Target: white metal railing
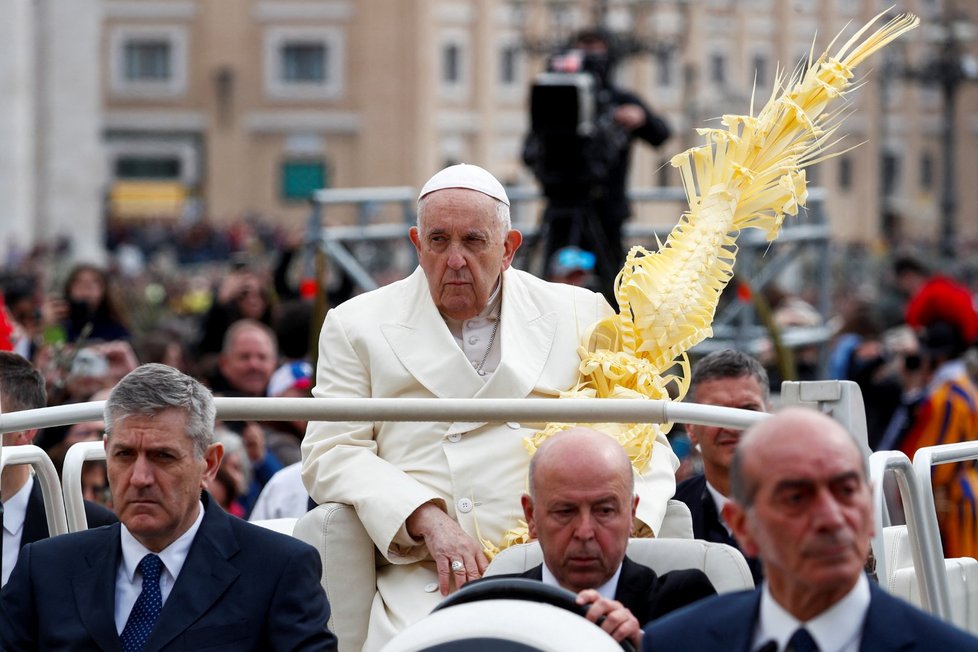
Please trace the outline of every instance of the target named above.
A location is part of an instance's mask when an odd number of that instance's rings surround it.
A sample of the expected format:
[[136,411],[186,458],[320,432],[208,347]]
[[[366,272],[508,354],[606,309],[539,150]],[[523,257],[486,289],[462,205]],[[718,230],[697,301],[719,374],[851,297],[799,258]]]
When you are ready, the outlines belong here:
[[940,538],[935,517],[932,523],[926,515],[934,510],[932,496],[920,487],[915,469],[906,455],[898,451],[877,451],[869,457],[869,472],[874,484],[874,521],[876,529],[872,542],[877,575],[883,581],[890,576],[884,541],[883,524],[887,522],[884,489],[883,484],[886,473],[891,473],[897,482],[906,515],[907,528],[913,563],[923,607],[931,613],[947,621],[951,619],[948,584]]
[[[766,413],[698,404],[655,400],[611,399],[401,399],[237,398],[217,397],[215,401],[219,420],[295,420],[345,421],[488,422],[519,421],[530,423],[564,422],[587,423],[616,422],[641,423],[663,423],[670,422],[726,426],[743,429],[770,417]],[[874,454],[870,459],[871,478],[880,478],[887,469],[896,474],[908,513],[909,533],[925,608],[945,619],[949,619],[948,591],[928,474],[918,470],[923,465],[978,458],[978,441],[962,452],[960,445],[922,449],[915,458],[916,473],[905,456],[891,452]],[[69,523],[58,483],[43,483],[51,532],[75,531],[86,526],[80,491],[81,462],[105,456],[98,441],[71,447],[66,458],[65,496],[69,496],[71,519]],[[105,401],[91,402],[0,414],[0,433],[101,419]],[[846,388],[829,389],[817,383],[810,391],[800,388],[793,402],[807,403],[855,423]],[[33,446],[3,447],[3,461],[31,457],[18,449],[34,449],[42,454],[55,478],[53,466],[41,450]],[[878,563],[886,564],[881,539],[873,541]],[[875,521],[881,538],[883,521],[878,505]],[[50,522],[62,515],[61,525]],[[928,481],[925,487],[920,481],[922,476]]]
[[77,443],[71,446],[66,453],[62,469],[62,487],[64,498],[68,532],[75,532],[87,529],[88,525],[84,505],[82,478],[84,462],[91,460],[104,460],[106,456],[103,441],[87,441]]
[[[766,418],[767,414],[740,409],[658,400],[606,399],[410,399],[379,398],[331,399],[313,398],[240,398],[216,397],[217,418],[228,420],[296,420],[344,421],[489,422],[522,421],[535,423],[560,422],[599,423],[603,422],[656,423],[677,422],[745,428]],[[101,419],[105,401],[83,403],[0,414],[0,433]]]
[[35,469],[35,481],[40,482],[47,523],[50,537],[68,532],[64,502],[58,481],[57,472],[52,462],[44,450],[34,445],[4,446],[0,452],[0,474],[7,465],[29,464]]
[[924,560],[928,565],[933,564],[935,568],[928,568],[928,572],[935,572],[940,569],[939,578],[942,604],[933,612],[946,620],[950,619],[950,610],[949,589],[943,563],[943,549],[938,522],[935,503],[933,498],[932,467],[937,465],[978,459],[978,441],[968,441],[954,444],[947,444],[920,448],[915,452],[913,460],[916,483],[920,494],[929,498],[924,503],[920,518],[924,524],[924,534],[927,542],[921,541],[924,548],[934,551],[932,560]]

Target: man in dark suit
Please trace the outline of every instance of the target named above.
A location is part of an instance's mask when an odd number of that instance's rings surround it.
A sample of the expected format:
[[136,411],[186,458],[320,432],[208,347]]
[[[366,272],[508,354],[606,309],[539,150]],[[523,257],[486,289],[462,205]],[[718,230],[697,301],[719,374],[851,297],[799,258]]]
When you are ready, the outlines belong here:
[[[4,502],[2,573],[0,586],[5,584],[16,562],[21,548],[29,543],[47,538],[49,534],[41,487],[32,477],[29,465],[12,465],[4,470],[0,479],[0,497]],[[47,399],[43,377],[26,359],[17,354],[9,352],[0,352],[0,408],[6,413],[45,407]],[[110,511],[99,505],[85,500],[85,511],[90,528],[117,522],[116,517]],[[31,444],[37,435],[37,428],[3,434],[3,447]]]
[[578,593],[578,604],[592,604],[586,617],[593,622],[605,616],[601,627],[619,641],[627,638],[638,645],[643,624],[675,609],[717,592],[700,570],[677,570],[658,576],[652,570],[627,558],[625,553],[638,501],[633,489],[633,473],[630,461],[623,448],[611,437],[589,428],[574,428],[546,440],[532,458],[529,473],[529,493],[521,498],[531,537],[538,539],[544,556],[544,563],[524,573],[523,577],[540,580]]
[[644,650],[727,650],[734,652],[765,650],[858,650],[865,652],[897,650],[978,650],[978,640],[892,596],[868,580],[863,570],[873,530],[872,492],[867,479],[866,462],[854,439],[833,419],[814,410],[796,407],[785,410],[747,430],[735,453],[732,468],[732,501],[727,504],[723,514],[747,553],[761,558],[767,580],[754,591],[725,594],[673,613],[645,628]]
[[53,538],[25,546],[8,584],[0,594],[0,650],[119,650],[336,650],[336,639],[326,628],[330,610],[320,583],[321,566],[318,553],[306,544],[226,515],[202,488],[215,474],[224,451],[220,443],[213,443],[214,404],[209,392],[196,381],[168,366],[150,363],[133,370],[113,389],[105,408],[107,466],[114,507],[121,524]]
[[[692,443],[700,452],[703,462],[703,472],[681,481],[677,486],[674,498],[685,503],[691,511],[694,538],[726,544],[741,549],[722,517],[722,510],[730,495],[730,466],[741,432],[727,427],[688,424],[686,429]],[[697,403],[768,412],[770,407],[768,375],[762,365],[752,356],[730,349],[726,349],[711,353],[698,361],[693,370],[687,400]],[[755,583],[759,584],[764,577],[759,559],[746,557]]]

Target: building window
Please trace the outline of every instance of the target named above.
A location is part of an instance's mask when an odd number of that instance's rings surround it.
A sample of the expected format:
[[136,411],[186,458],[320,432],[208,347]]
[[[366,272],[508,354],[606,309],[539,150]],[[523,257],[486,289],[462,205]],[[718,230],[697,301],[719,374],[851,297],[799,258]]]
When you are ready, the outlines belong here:
[[127,156],[118,158],[115,162],[115,172],[114,177],[118,179],[143,179],[166,180],[179,180],[181,176],[181,160],[176,157]]
[[919,180],[921,188],[925,190],[933,190],[935,179],[935,171],[934,158],[930,152],[925,152],[921,155],[920,162]]
[[313,83],[323,83],[326,79],[328,68],[328,49],[323,42],[298,43],[287,43],[281,48],[282,62],[282,77],[286,82]]
[[439,83],[439,93],[442,99],[452,102],[464,102],[469,98],[471,83],[471,36],[467,30],[459,29],[449,29],[444,31],[434,46],[438,62],[437,78]]
[[188,38],[186,28],[180,27],[118,26],[109,31],[109,89],[113,96],[137,99],[176,99],[182,97],[186,90],[187,78],[187,47]]
[[710,62],[709,66],[710,74],[710,78],[713,83],[719,86],[725,85],[726,81],[726,57],[720,53],[715,53],[710,56]]
[[766,56],[758,54],[753,57],[752,63],[753,71],[753,79],[749,81],[758,87],[765,87],[768,83],[768,60]]
[[838,158],[838,185],[840,190],[847,191],[851,190],[853,185],[853,162],[850,156],[845,155]]
[[165,81],[171,77],[171,46],[169,42],[164,40],[130,40],[124,46],[125,68],[125,78],[130,81],[140,81],[144,80],[157,81]]
[[461,79],[461,66],[460,61],[461,55],[459,46],[455,43],[445,44],[442,50],[442,79],[447,84],[457,84]]
[[657,183],[658,187],[670,187],[671,183],[671,176],[672,167],[667,160],[659,165],[656,171]]
[[281,167],[281,194],[283,199],[287,201],[303,201],[311,199],[314,192],[327,186],[326,175],[326,164],[320,160],[302,160],[300,161],[284,161]]
[[500,80],[503,85],[512,85],[518,83],[519,79],[519,50],[517,46],[511,45],[503,48],[501,52],[500,69]]
[[264,59],[265,91],[270,98],[278,100],[329,100],[341,98],[344,88],[344,34],[339,28],[271,27],[266,30],[264,42]]
[[657,77],[656,81],[658,86],[663,87],[667,87],[672,86],[674,82],[673,67],[673,51],[664,48],[655,52]]
[[893,152],[884,152],[882,166],[882,191],[887,196],[895,194],[900,176],[900,159],[899,155]]

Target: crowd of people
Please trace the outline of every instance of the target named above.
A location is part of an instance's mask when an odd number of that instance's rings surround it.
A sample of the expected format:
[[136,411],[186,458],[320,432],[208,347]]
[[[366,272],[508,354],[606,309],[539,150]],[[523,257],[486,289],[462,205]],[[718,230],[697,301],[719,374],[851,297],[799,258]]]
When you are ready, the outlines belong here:
[[[48,298],[35,283],[22,294],[7,289],[0,373],[0,401],[5,411],[106,398],[105,421],[4,435],[4,446],[37,443],[57,462],[74,442],[104,440],[107,462],[89,463],[83,479],[91,530],[46,541],[28,533],[27,498],[37,488],[24,470],[5,469],[0,487],[5,507],[0,632],[3,649],[164,649],[218,645],[259,649],[331,649],[337,642],[325,626],[331,610],[320,584],[320,558],[309,546],[244,523],[248,517],[298,516],[320,502],[352,505],[381,557],[364,649],[376,649],[429,612],[445,595],[481,580],[495,546],[521,518],[542,547],[544,563],[526,576],[570,590],[610,635],[652,649],[733,649],[721,643],[744,642],[738,649],[803,649],[795,635],[814,639],[820,650],[872,649],[859,641],[945,641],[955,649],[978,649],[978,641],[883,594],[863,575],[872,523],[865,459],[850,434],[822,415],[797,409],[780,412],[748,432],[692,425],[682,434],[693,444],[689,459],[680,460],[669,447],[655,448],[650,466],[635,473],[619,444],[586,427],[557,434],[529,458],[523,444],[540,423],[215,422],[212,396],[522,398],[555,398],[578,382],[580,334],[613,310],[601,294],[575,285],[545,282],[510,265],[523,237],[510,224],[507,192],[488,171],[463,163],[436,173],[420,191],[417,225],[409,231],[420,265],[409,277],[339,303],[326,316],[314,350],[313,297],[289,296],[281,259],[265,266],[234,264],[195,290],[205,296],[175,322],[145,329],[127,319],[123,275],[86,264],[69,270],[60,295]],[[855,380],[864,389],[871,445],[908,451],[933,443],[969,440],[978,429],[978,386],[969,356],[978,334],[978,317],[967,289],[910,258],[901,258],[892,269],[908,299],[901,329],[885,331],[855,309],[832,346],[831,368],[837,377]],[[740,548],[759,589],[745,596],[718,596],[704,575],[685,571],[657,576],[624,555],[630,534],[656,535],[672,496],[689,505],[695,537]],[[775,409],[767,370],[744,351],[724,350],[703,357],[693,368],[688,401],[767,412]],[[935,472],[935,495],[946,556],[976,556],[975,466],[962,463]],[[693,627],[705,608],[732,615],[716,627]]]

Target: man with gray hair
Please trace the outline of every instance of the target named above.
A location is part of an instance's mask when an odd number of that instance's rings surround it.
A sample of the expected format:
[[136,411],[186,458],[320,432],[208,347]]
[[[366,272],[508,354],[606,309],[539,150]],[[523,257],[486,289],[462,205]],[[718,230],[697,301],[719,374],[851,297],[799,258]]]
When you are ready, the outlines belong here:
[[978,650],[977,639],[889,594],[865,576],[864,567],[874,529],[872,491],[867,475],[867,463],[856,440],[836,421],[812,408],[791,407],[747,429],[735,453],[732,466],[732,498],[723,511],[746,553],[763,560],[766,580],[755,590],[723,594],[654,621],[645,631],[643,650],[728,651],[785,650],[794,652],[829,651],[954,650],[958,652]]
[[[558,397],[578,380],[578,346],[588,328],[612,312],[602,296],[581,288],[545,282],[510,266],[523,237],[510,226],[509,200],[502,185],[486,169],[461,163],[438,172],[422,187],[418,204],[418,224],[409,231],[421,265],[408,278],[354,298],[331,310],[325,319],[319,344],[316,397],[495,398]],[[500,545],[522,516],[519,505],[529,460],[523,442],[540,424],[310,422],[303,446],[303,479],[315,501],[351,504],[386,562],[377,569],[377,586],[365,649],[377,649],[401,629],[427,614],[449,590],[481,576],[488,562],[483,548]],[[636,492],[643,497],[636,518],[657,531],[674,488],[675,458],[664,437],[656,444],[650,468],[636,479]]]
[[336,640],[326,628],[330,610],[320,583],[321,565],[317,551],[296,539],[263,529],[227,515],[202,488],[215,475],[223,454],[222,444],[213,442],[215,407],[210,392],[194,379],[164,364],[146,364],[127,374],[111,392],[105,407],[107,467],[114,508],[122,523],[53,538],[25,547],[10,580],[0,595],[0,650],[52,649],[63,650],[119,649],[129,650],[223,649],[246,650],[335,650]]
[[[741,431],[726,427],[688,424],[686,429],[692,443],[699,451],[703,461],[703,472],[686,479],[677,485],[675,499],[682,501],[689,507],[692,517],[694,538],[730,545],[739,549],[730,527],[722,518],[723,506],[730,498],[730,468],[734,453],[741,436]],[[770,409],[768,376],[762,365],[750,355],[731,349],[725,349],[708,354],[694,365],[687,400],[702,404],[766,412]],[[747,558],[755,583],[759,583],[763,576],[763,571],[758,559]]]

